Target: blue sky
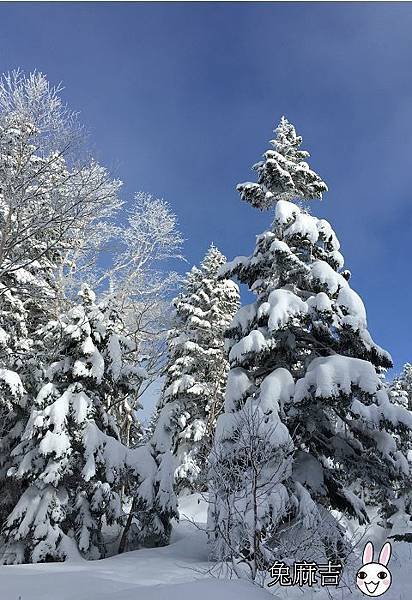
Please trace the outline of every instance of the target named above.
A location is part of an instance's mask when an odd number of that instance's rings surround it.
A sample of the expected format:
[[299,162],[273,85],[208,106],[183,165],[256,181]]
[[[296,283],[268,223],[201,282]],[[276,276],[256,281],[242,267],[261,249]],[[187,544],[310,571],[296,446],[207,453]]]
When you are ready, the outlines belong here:
[[352,272],[352,286],[361,294],[367,309],[370,329],[377,342],[391,352],[397,369],[412,356],[412,288],[411,265],[412,223],[412,3],[127,3],[0,3],[0,72],[16,68],[42,70],[53,82],[65,84],[64,96],[72,108],[80,111],[100,160],[125,182],[124,199],[129,199],[135,190],[144,190],[166,198],[177,214],[186,241],[185,252],[190,265],[199,261],[212,240],[229,258],[252,252],[255,236],[270,224],[271,214],[261,213],[241,202],[235,189],[236,183],[253,178],[250,167],[266,149],[274,125],[284,113],[296,126],[312,156],[311,164],[327,182],[330,190],[322,203],[313,203],[313,213],[330,220],[340,239],[347,266]]

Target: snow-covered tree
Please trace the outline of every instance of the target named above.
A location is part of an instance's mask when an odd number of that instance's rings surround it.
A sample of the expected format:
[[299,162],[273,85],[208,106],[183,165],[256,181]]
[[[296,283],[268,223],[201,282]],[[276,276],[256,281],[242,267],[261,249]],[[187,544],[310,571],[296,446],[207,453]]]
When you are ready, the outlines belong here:
[[[209,457],[209,521],[211,554],[215,559],[225,561],[229,560],[237,576],[245,575],[253,580],[266,570],[271,554],[265,550],[264,540],[278,525],[276,518],[281,518],[289,496],[283,482],[291,467],[293,445],[286,426],[270,412],[276,402],[273,389],[288,398],[291,377],[285,369],[278,369],[263,385],[261,394],[255,397],[249,396],[243,406],[227,417],[226,413],[219,418],[215,437]],[[237,372],[232,369],[228,383],[228,399],[233,383],[238,384]]]
[[[391,527],[390,537],[398,541],[405,541],[412,542],[412,477],[401,489],[397,499],[395,500],[391,515],[388,520]],[[406,362],[400,375],[396,376],[389,385],[389,396],[392,403],[396,406],[401,406],[409,410],[412,415],[412,365]],[[399,442],[403,451],[409,458],[412,463],[412,430],[404,429],[399,437]]]
[[228,279],[218,279],[218,270],[227,260],[213,244],[206,254],[199,268],[195,267],[188,274],[184,292],[174,300],[175,318],[168,340],[168,359],[165,382],[161,402],[163,406],[170,403],[178,408],[178,429],[171,449],[177,460],[176,479],[176,489],[179,494],[184,490],[189,493],[205,486],[205,465],[217,417],[222,410],[224,391],[228,369],[228,363],[224,346],[224,333],[239,306],[239,293],[237,285]]
[[412,364],[406,363],[403,368],[402,372],[394,378],[389,387],[389,394],[392,400],[410,410],[412,410]]
[[[135,343],[135,361],[144,357],[144,365],[148,375],[135,398],[136,403],[148,386],[160,376],[165,364],[165,342],[167,330],[170,326],[170,295],[181,278],[173,270],[169,270],[174,260],[181,259],[182,236],[178,229],[176,216],[166,201],[145,193],[141,192],[136,194],[125,224],[117,226],[113,241],[112,261],[104,272],[95,278],[97,287],[103,288],[104,295],[117,305],[123,321]],[[125,418],[136,411],[137,406],[124,407]],[[121,425],[122,436],[126,439],[128,434]],[[129,443],[136,443],[136,438]]]
[[[117,338],[111,335],[110,348],[97,351],[114,353],[112,368],[128,374],[124,384],[106,371],[100,385],[88,390],[90,398],[87,420],[95,409],[95,393],[102,404],[99,410],[113,429],[102,432],[110,437],[110,446],[117,437],[127,446],[136,446],[142,433],[137,414],[140,396],[162,367],[168,318],[166,296],[179,279],[175,273],[163,269],[171,259],[180,257],[182,238],[177,228],[176,217],[165,202],[146,194],[137,194],[126,226],[112,224],[111,219],[121,205],[118,194],[121,183],[111,178],[105,169],[88,156],[83,143],[83,134],[75,115],[61,102],[61,88],[52,88],[43,74],[14,72],[0,79],[0,382],[2,393],[0,399],[0,524],[8,549],[22,515],[18,515],[33,485],[40,487],[41,471],[49,459],[47,455],[27,471],[19,463],[20,454],[36,439],[40,441],[54,425],[47,414],[34,423],[33,413],[51,410],[67,385],[86,385],[83,381],[71,381],[66,371],[53,373],[49,382],[53,393],[46,392],[45,371],[50,376],[50,363],[56,362],[56,352],[63,352],[57,334],[66,318],[71,319],[70,307],[76,312],[74,291],[80,281],[96,283],[105,300],[98,308],[116,331]],[[42,560],[50,549],[50,557],[61,558],[65,551],[65,540],[56,541],[55,548],[46,541],[36,549],[31,525],[24,539],[23,528],[18,535],[23,553],[18,559],[18,543],[11,560]],[[91,555],[104,552],[92,534],[89,549],[75,537],[82,554]],[[99,256],[109,250],[113,260],[104,273],[98,267]],[[139,477],[133,477],[121,486],[123,499],[130,488],[139,486]],[[157,467],[149,454],[145,478],[152,480]],[[72,540],[69,516],[63,518],[61,531]],[[74,410],[69,401],[66,424],[72,421]],[[50,527],[55,533],[58,526],[53,513]],[[74,433],[77,453],[80,433]],[[74,423],[79,432],[83,431],[83,423]],[[139,366],[145,362],[145,379]],[[48,321],[51,329],[43,329]]]
[[[97,228],[97,220],[110,216],[120,204],[117,195],[120,182],[112,181],[105,170],[93,161],[85,161],[78,154],[80,134],[75,117],[62,102],[59,88],[53,88],[40,72],[26,76],[19,71],[0,78],[0,367],[20,378],[23,391],[17,395],[6,385],[0,399],[0,414],[6,414],[0,433],[0,507],[10,501],[10,489],[4,478],[9,466],[10,454],[25,426],[31,402],[37,392],[42,373],[43,341],[35,332],[41,324],[56,316],[64,300],[65,279],[74,256],[84,256],[85,240],[91,240]],[[0,522],[7,511],[1,510]]]
[[19,71],[0,78],[0,279],[24,268],[26,277],[37,277],[39,273],[55,287],[63,285],[56,267],[64,277],[79,259],[81,254],[85,255],[102,221],[111,215],[121,204],[118,198],[120,182],[112,180],[105,169],[92,160],[84,157],[80,142],[80,130],[74,114],[70,112],[61,100],[59,88],[52,87],[42,73],[34,73],[26,76]]
[[[240,186],[241,196],[253,205],[275,205],[275,215],[271,229],[258,236],[252,256],[236,258],[221,271],[221,276],[236,276],[256,294],[256,302],[239,309],[228,330],[229,359],[231,367],[225,399],[225,411],[217,421],[215,454],[235,461],[239,441],[244,434],[245,415],[260,411],[273,434],[270,438],[271,459],[263,455],[270,468],[261,470],[259,485],[263,488],[275,465],[277,477],[275,494],[261,494],[256,515],[252,513],[253,503],[244,501],[244,522],[232,527],[227,521],[227,504],[235,505],[242,476],[238,475],[222,490],[212,484],[209,520],[213,539],[221,531],[228,531],[231,539],[221,540],[219,558],[233,557],[233,547],[249,565],[253,557],[249,524],[254,523],[253,539],[259,540],[259,552],[268,565],[278,557],[308,558],[345,556],[346,537],[337,515],[349,515],[364,524],[368,519],[368,503],[376,506],[384,524],[391,513],[398,494],[410,477],[409,463],[399,443],[402,432],[412,427],[412,416],[407,410],[390,402],[385,386],[378,374],[379,369],[391,366],[391,357],[373,341],[368,331],[364,304],[349,285],[350,272],[343,270],[344,263],[337,238],[329,223],[313,216],[303,207],[290,200],[315,200],[326,187],[320,177],[305,167],[295,171],[295,160],[280,161],[277,154],[294,157],[301,140],[284,117],[276,131],[276,156],[266,160],[270,176],[259,166],[259,183]],[[238,470],[244,470],[246,481],[253,464],[241,455]],[[285,188],[285,180],[296,184]],[[272,158],[282,166],[274,168]],[[217,468],[211,455],[211,469]]]
[[212,244],[201,264],[200,268],[194,267],[187,276],[184,291],[174,300],[175,316],[168,340],[169,353],[164,388],[155,419],[155,428],[148,447],[158,467],[151,491],[151,501],[147,501],[147,489],[136,496],[135,505],[142,526],[140,542],[151,546],[167,544],[171,533],[171,519],[178,518],[176,492],[190,491],[204,487],[205,463],[217,417],[223,405],[223,393],[228,366],[224,348],[224,331],[238,306],[239,294],[237,286],[231,281],[217,278],[218,269],[226,262],[225,257]]
[[172,529],[172,519],[179,519],[176,493],[174,487],[174,475],[176,468],[176,459],[171,452],[179,425],[176,407],[168,403],[159,413],[154,432],[149,442],[143,446],[156,466],[155,472],[152,477],[145,478],[143,483],[136,489],[131,512],[135,514],[139,527],[136,543],[148,547],[166,546],[169,542]]
[[3,527],[4,546],[2,550],[3,560],[8,563],[62,560],[76,552],[89,558],[98,558],[105,555],[104,527],[119,521],[123,516],[121,498],[130,465],[127,447],[120,442],[116,420],[106,409],[121,398],[135,392],[145,374],[139,366],[130,364],[126,355],[134,343],[125,336],[116,312],[107,304],[96,304],[94,292],[85,285],[79,295],[82,301],[43,329],[45,344],[54,351],[54,359],[46,368],[46,379],[33,404],[28,422],[19,443],[12,451],[12,467],[8,473],[9,478],[20,485],[21,495]]
[[322,194],[327,191],[327,187],[318,174],[311,170],[306,160],[310,157],[309,152],[300,149],[302,137],[297,135],[294,126],[283,116],[278,126],[275,130],[276,138],[270,141],[272,148],[266,151],[263,156],[263,160],[255,164],[252,168],[258,172],[258,183],[246,182],[238,185],[237,187],[242,199],[261,210],[267,209],[275,205],[278,200],[293,200],[322,199]]
[[141,439],[144,444],[148,443],[151,439],[154,433],[159,416],[160,409],[156,404],[144,428],[143,434]]

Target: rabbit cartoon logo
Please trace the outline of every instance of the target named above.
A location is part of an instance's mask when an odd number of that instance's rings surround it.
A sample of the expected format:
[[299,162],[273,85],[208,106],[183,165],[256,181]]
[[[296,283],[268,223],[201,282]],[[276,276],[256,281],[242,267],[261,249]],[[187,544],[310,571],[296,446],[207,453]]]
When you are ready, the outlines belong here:
[[373,544],[369,541],[365,546],[363,554],[363,565],[357,573],[356,580],[356,584],[359,589],[364,595],[372,597],[378,597],[384,594],[390,587],[392,580],[391,574],[387,567],[392,551],[391,544],[387,541],[382,548],[380,553],[378,562],[373,562],[374,552]]

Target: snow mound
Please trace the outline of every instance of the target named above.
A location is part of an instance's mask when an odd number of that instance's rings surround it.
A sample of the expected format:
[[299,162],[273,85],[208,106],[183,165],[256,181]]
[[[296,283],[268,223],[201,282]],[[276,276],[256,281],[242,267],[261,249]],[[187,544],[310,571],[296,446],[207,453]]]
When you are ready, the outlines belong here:
[[296,316],[306,314],[308,311],[308,305],[292,292],[285,289],[278,289],[271,292],[268,299],[268,314],[269,312],[268,326],[271,331],[278,329],[286,325],[290,319]]
[[17,398],[23,395],[24,391],[22,382],[18,374],[13,371],[7,369],[1,368],[0,371],[0,383],[3,382],[9,389],[12,395]]
[[[6,566],[0,567],[1,597],[8,600],[194,600],[269,600],[328,600],[352,600],[357,591],[353,584],[352,589],[318,588],[313,589],[297,587],[262,589],[245,581],[214,578],[210,575],[205,532],[190,523],[192,519],[201,524],[206,522],[207,502],[198,493],[180,499],[181,522],[173,532],[171,543],[168,547],[139,550],[99,561],[86,561],[82,559],[64,563]],[[390,566],[393,576],[393,584],[384,597],[388,600],[410,600],[412,587],[407,566],[410,560],[409,544],[394,543],[394,552]]]
[[311,395],[313,389],[315,397],[322,397],[326,398],[339,396],[341,393],[349,395],[351,392],[352,386],[356,386],[366,393],[375,394],[381,386],[381,383],[372,364],[361,359],[347,357],[340,355],[332,355],[332,356],[316,358],[311,363],[305,376],[301,379],[297,381],[294,400],[297,404]]
[[267,346],[265,338],[261,331],[257,330],[253,330],[246,336],[233,346],[229,354],[229,359],[231,362],[240,361],[244,355],[251,353],[258,353],[263,352],[267,350]]
[[74,562],[8,566],[0,567],[1,589],[1,598],[13,600],[182,600],[211,600],[261,600],[273,598],[270,593],[245,581],[221,579],[211,576],[206,533],[190,521],[205,525],[207,514],[207,502],[198,493],[181,498],[180,505],[181,521],[172,534],[171,544],[167,547],[138,550],[98,561],[86,561],[80,558]]

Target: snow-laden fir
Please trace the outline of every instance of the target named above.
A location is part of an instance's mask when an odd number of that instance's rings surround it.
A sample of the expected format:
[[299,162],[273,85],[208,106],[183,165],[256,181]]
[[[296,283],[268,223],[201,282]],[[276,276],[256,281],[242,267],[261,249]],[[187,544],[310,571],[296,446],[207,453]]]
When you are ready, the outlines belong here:
[[[399,511],[398,501],[405,487],[410,490],[410,468],[404,436],[412,426],[412,415],[403,405],[391,401],[379,373],[392,365],[390,355],[376,344],[368,331],[365,308],[359,296],[351,287],[337,237],[329,223],[312,215],[304,205],[291,202],[292,198],[318,199],[327,186],[302,160],[310,155],[299,150],[301,139],[287,120],[282,118],[273,141],[274,151],[268,151],[257,168],[259,175],[258,183],[238,186],[242,198],[262,209],[274,204],[274,220],[270,229],[257,237],[256,247],[251,256],[235,259],[221,269],[221,276],[235,276],[257,295],[255,302],[241,308],[235,316],[226,335],[231,367],[226,392],[224,413],[218,419],[209,472],[211,499],[209,521],[211,545],[215,558],[232,561],[237,572],[244,571],[253,579],[276,559],[345,560],[351,551],[352,541],[345,526],[345,519],[350,517],[365,525],[374,510],[390,535],[392,516]],[[403,518],[408,532],[412,531],[410,512]]]
[[174,408],[174,417],[178,426],[173,453],[176,457],[177,466],[175,474],[177,492],[185,491],[189,492],[207,488],[207,483],[204,477],[207,456],[217,417],[222,409],[228,366],[224,345],[224,333],[239,305],[239,293],[237,285],[229,279],[218,278],[218,270],[227,260],[216,247],[212,244],[198,268],[194,266],[187,277],[185,292],[174,301],[176,316],[174,326],[169,335],[169,358],[164,389],[161,401],[163,405],[171,403]]
[[412,364],[406,363],[403,368],[402,372],[394,378],[390,385],[390,396],[394,401],[411,410],[412,410]]
[[19,443],[11,453],[11,467],[8,474],[20,488],[20,498],[6,521],[3,531],[5,540],[4,555],[6,562],[41,562],[53,560],[63,560],[77,551],[90,558],[100,558],[105,555],[104,526],[120,522],[122,515],[122,494],[127,483],[128,469],[137,467],[129,464],[128,448],[121,443],[115,418],[110,409],[117,402],[137,389],[145,373],[139,366],[127,364],[127,352],[134,343],[124,335],[115,312],[107,305],[96,305],[94,292],[84,285],[80,293],[81,303],[73,307],[57,321],[50,321],[43,331],[45,343],[54,354],[54,360],[46,368],[46,383],[42,386],[32,406],[28,421]]
[[186,277],[183,291],[173,302],[175,313],[168,339],[168,356],[164,386],[158,408],[156,425],[148,445],[159,468],[159,474],[154,482],[154,504],[150,511],[147,504],[140,502],[145,508],[141,519],[145,545],[167,544],[171,531],[170,519],[177,516],[177,505],[175,495],[200,490],[207,491],[206,465],[217,417],[222,410],[228,365],[224,345],[224,333],[239,305],[239,293],[237,285],[229,279],[218,278],[218,270],[227,260],[213,244],[207,252],[199,267],[193,267]]

